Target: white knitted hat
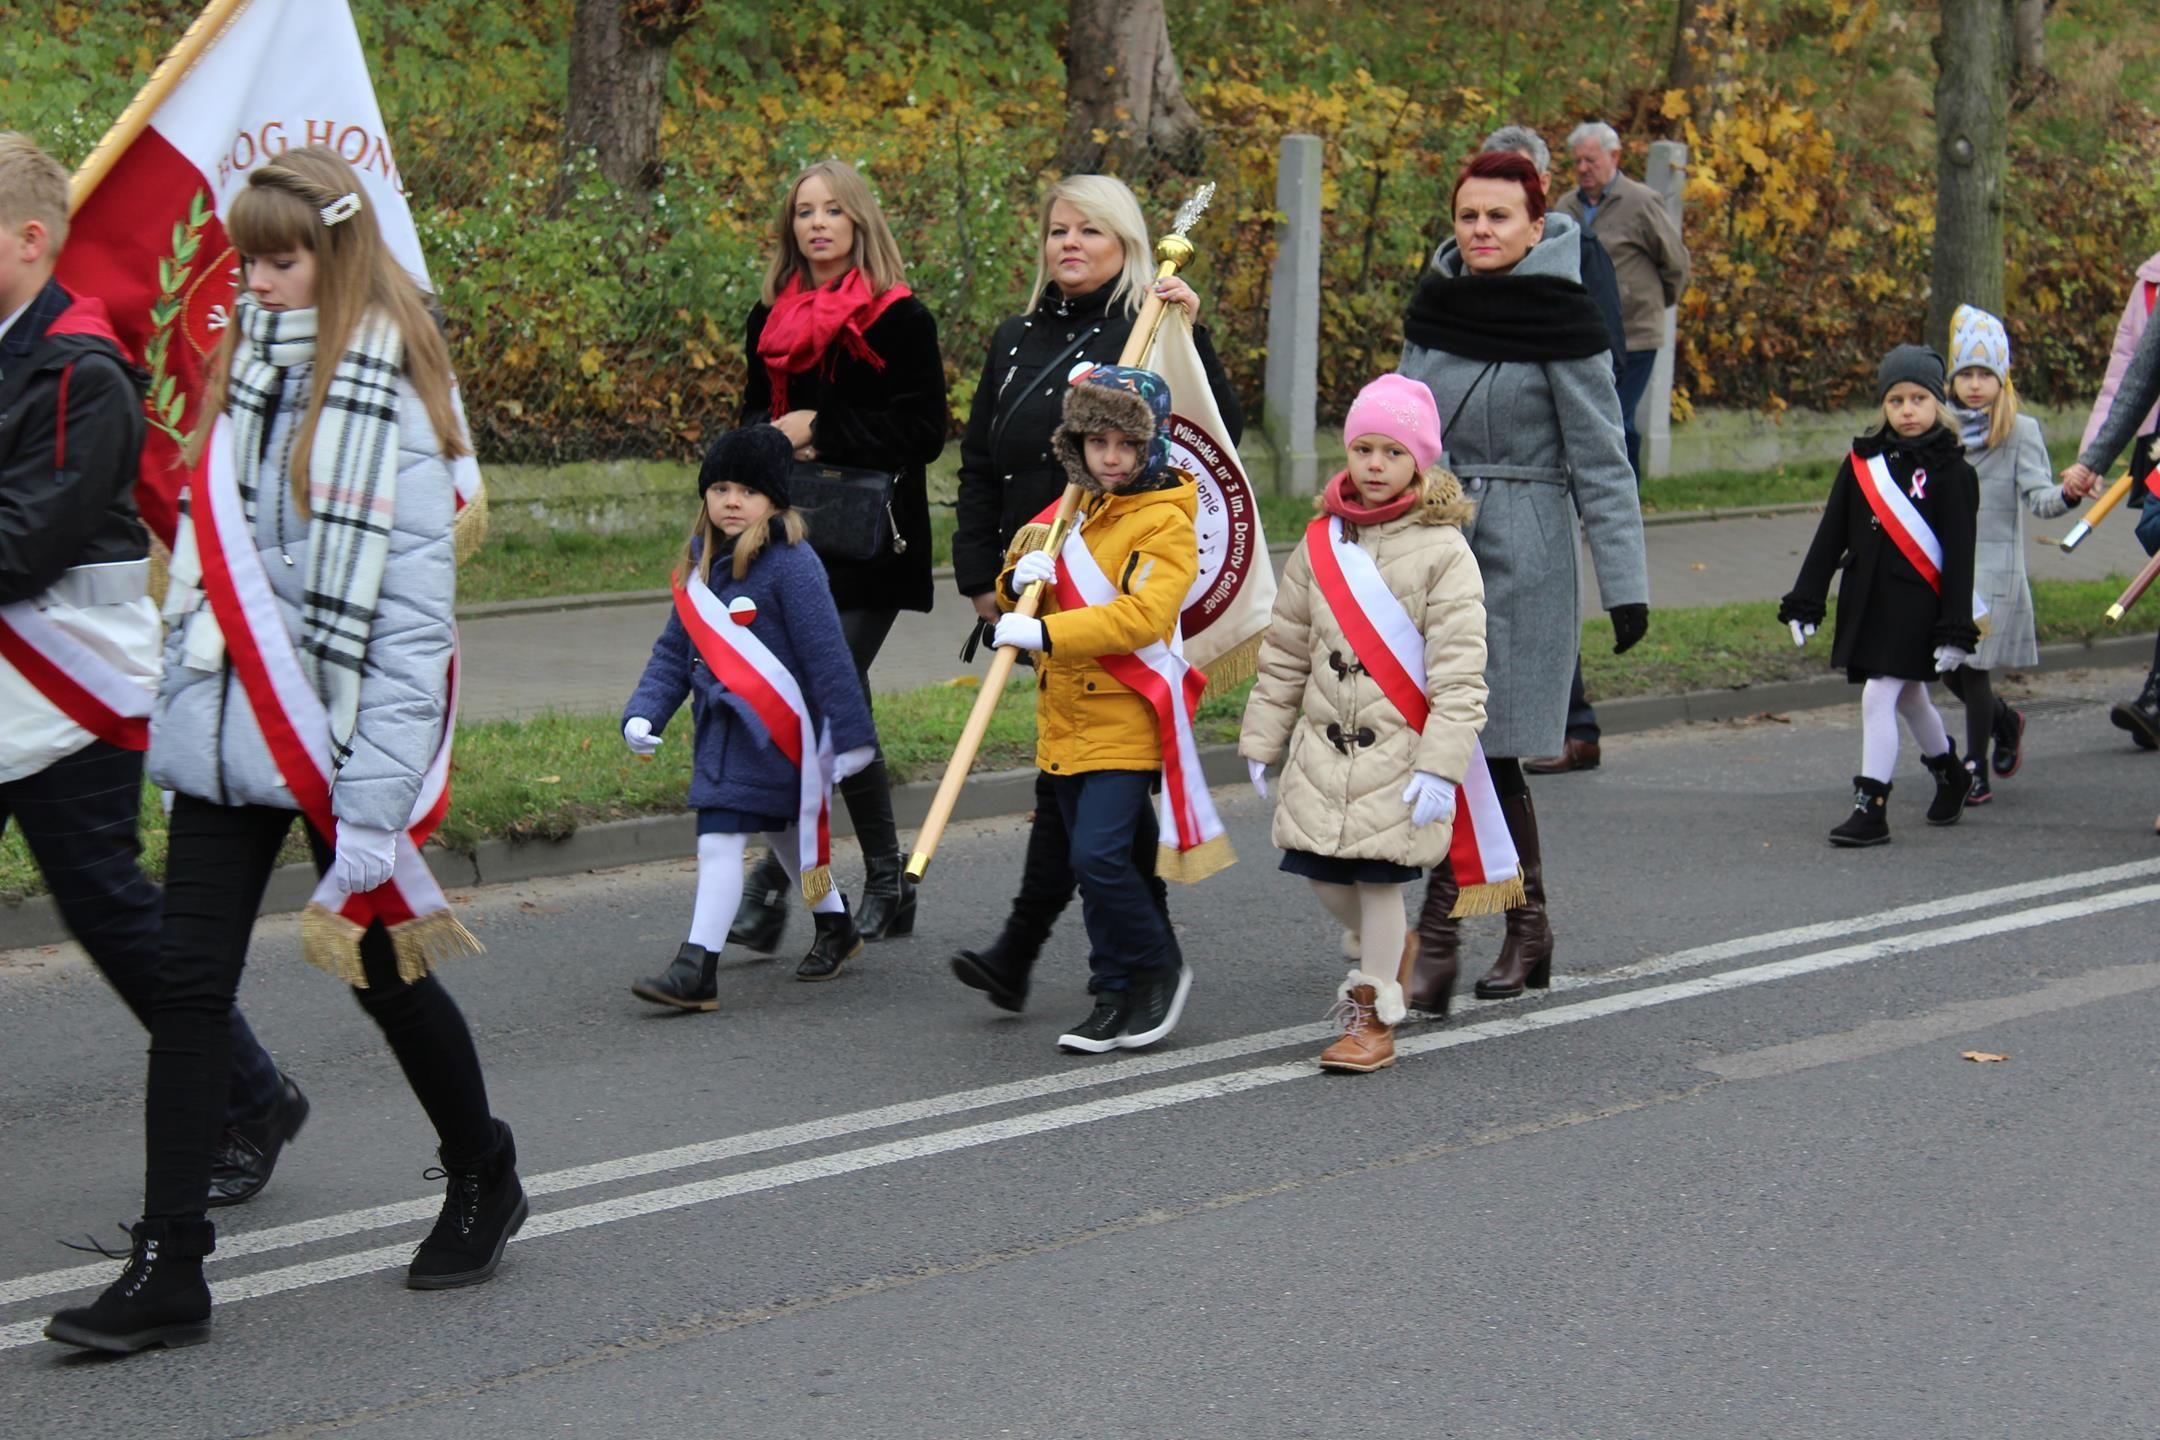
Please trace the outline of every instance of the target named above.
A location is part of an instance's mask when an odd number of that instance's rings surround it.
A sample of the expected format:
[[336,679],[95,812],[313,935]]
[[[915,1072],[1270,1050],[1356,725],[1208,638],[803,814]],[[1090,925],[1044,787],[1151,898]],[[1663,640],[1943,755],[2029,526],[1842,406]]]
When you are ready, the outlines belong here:
[[1993,315],[1968,305],[1960,305],[1953,315],[1951,352],[1948,369],[1951,375],[1968,368],[1985,369],[2000,379],[2007,382],[2011,356],[2007,331],[2002,321]]

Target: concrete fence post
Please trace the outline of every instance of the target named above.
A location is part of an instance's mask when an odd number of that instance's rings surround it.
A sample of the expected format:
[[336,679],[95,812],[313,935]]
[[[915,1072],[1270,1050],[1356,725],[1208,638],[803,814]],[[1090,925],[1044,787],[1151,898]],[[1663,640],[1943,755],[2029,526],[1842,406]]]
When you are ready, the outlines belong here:
[[[1660,476],[1671,473],[1671,401],[1674,379],[1676,336],[1676,307],[1665,308],[1664,331],[1651,378],[1637,415],[1637,428],[1643,439],[1642,462],[1647,475]],[[1685,143],[1660,140],[1650,146],[1645,182],[1662,197],[1676,226],[1682,223],[1684,182],[1689,157]]]
[[1263,424],[1278,459],[1275,488],[1282,493],[1312,493],[1320,481],[1315,435],[1319,315],[1322,164],[1322,143],[1317,136],[1293,134],[1282,137],[1275,208],[1282,214],[1271,281]]

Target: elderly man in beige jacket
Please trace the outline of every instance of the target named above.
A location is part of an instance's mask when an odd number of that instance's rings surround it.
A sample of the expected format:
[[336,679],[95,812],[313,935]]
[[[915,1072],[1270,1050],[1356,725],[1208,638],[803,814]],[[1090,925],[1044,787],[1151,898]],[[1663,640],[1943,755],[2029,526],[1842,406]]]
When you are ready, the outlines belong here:
[[1555,207],[1576,221],[1608,251],[1618,275],[1627,347],[1620,370],[1619,390],[1628,455],[1640,479],[1640,443],[1635,414],[1650,379],[1656,355],[1664,340],[1664,313],[1685,291],[1690,259],[1679,228],[1656,191],[1619,171],[1620,139],[1612,126],[1590,121],[1574,129],[1568,140],[1579,188],[1561,197]]

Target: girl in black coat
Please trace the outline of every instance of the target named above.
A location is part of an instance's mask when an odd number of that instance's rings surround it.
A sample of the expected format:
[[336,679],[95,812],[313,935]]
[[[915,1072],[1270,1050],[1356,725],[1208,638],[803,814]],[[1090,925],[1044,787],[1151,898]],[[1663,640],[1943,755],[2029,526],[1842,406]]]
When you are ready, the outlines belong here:
[[[799,459],[895,471],[892,550],[871,560],[825,559],[844,635],[867,698],[870,668],[901,609],[928,612],[932,607],[931,540],[925,470],[942,450],[949,425],[945,375],[934,318],[903,282],[899,249],[868,186],[849,164],[829,159],[806,168],[792,184],[775,228],[775,251],[762,296],[744,326],[747,374],[740,424],[770,423],[788,435]],[[866,864],[858,927],[868,941],[912,933],[915,889],[904,877],[886,767],[882,755],[839,785]],[[751,879],[730,941],[766,953],[778,947],[784,931],[792,889],[778,860],[768,854]]]
[[[963,440],[953,552],[956,587],[974,602],[985,635],[1000,615],[993,590],[1016,532],[1061,495],[1069,477],[1050,445],[1062,419],[1067,377],[1080,363],[1108,364],[1119,360],[1150,286],[1168,302],[1197,317],[1200,300],[1182,278],[1155,281],[1144,216],[1130,189],[1112,176],[1067,176],[1047,192],[1040,215],[1037,268],[1028,311],[1004,320],[992,337]],[[956,976],[1006,1010],[1023,1006],[1033,965],[1075,887],[1066,833],[1048,775],[1040,776],[1019,896],[998,939],[979,950],[962,950],[952,960]],[[1233,442],[1242,436],[1242,409],[1203,327],[1194,325],[1194,339],[1213,397]],[[1153,874],[1155,836],[1136,836],[1157,907],[1167,913],[1165,886]]]
[[1830,574],[1843,565],[1832,658],[1862,690],[1863,760],[1851,815],[1830,833],[1831,843],[1845,848],[1887,842],[1886,804],[1898,747],[1897,723],[1903,719],[1937,785],[1926,819],[1937,826],[1957,823],[1972,783],[1927,692],[1928,681],[1965,663],[1980,639],[1973,613],[1973,563],[1979,487],[1956,432],[1943,424],[1944,361],[1932,348],[1901,344],[1883,360],[1878,376],[1885,423],[1858,440],[1840,470],[1794,589],[1782,600],[1778,618],[1791,626],[1796,643],[1804,643],[1824,618]]

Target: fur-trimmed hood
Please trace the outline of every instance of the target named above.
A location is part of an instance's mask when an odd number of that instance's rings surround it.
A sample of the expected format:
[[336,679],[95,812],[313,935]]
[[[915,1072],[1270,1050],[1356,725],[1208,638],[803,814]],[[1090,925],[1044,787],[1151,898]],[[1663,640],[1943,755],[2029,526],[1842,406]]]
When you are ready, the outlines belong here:
[[1090,493],[1102,493],[1102,487],[1086,469],[1084,437],[1113,430],[1127,435],[1151,437],[1138,475],[1125,493],[1164,488],[1178,482],[1169,462],[1170,393],[1166,382],[1154,372],[1127,366],[1104,365],[1091,367],[1074,376],[1063,403],[1063,418],[1052,440],[1052,450],[1066,470],[1069,481]]

